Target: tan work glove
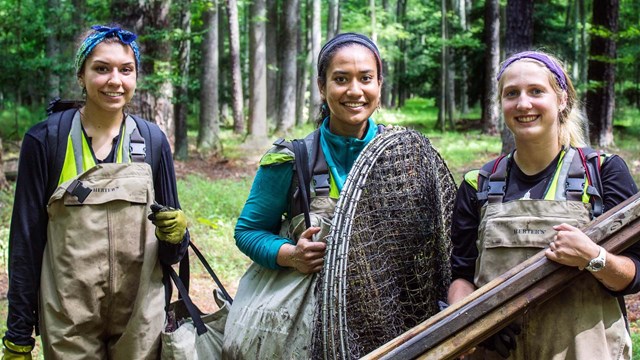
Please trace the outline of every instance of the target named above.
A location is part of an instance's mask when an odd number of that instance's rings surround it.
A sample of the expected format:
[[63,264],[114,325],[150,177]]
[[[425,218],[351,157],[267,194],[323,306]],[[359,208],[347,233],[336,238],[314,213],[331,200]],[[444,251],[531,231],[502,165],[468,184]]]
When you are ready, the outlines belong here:
[[155,203],[151,205],[152,212],[148,217],[156,227],[155,235],[158,239],[173,244],[177,244],[181,242],[185,234],[187,226],[187,220],[182,210],[160,205]]
[[31,345],[17,345],[10,341],[5,338],[3,338],[4,351],[3,352],[2,360],[31,360],[32,358],[31,352],[35,346]]

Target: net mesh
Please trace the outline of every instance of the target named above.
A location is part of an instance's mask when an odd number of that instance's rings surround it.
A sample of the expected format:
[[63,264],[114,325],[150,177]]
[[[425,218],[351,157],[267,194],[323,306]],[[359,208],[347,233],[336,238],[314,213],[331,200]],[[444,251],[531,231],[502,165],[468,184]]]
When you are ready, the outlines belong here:
[[327,238],[328,245],[324,268],[318,279],[316,318],[312,347],[313,359],[355,359],[363,356],[438,312],[437,300],[445,300],[450,277],[449,257],[450,253],[450,223],[456,187],[448,168],[428,139],[416,131],[396,128],[376,137],[362,152],[348,176],[336,208],[331,231]]

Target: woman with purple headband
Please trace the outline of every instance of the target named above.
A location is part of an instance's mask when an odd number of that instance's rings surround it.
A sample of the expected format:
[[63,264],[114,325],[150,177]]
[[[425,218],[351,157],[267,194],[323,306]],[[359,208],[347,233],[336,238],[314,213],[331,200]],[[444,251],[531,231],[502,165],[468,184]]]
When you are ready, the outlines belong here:
[[[46,359],[154,359],[159,357],[160,334],[163,326],[165,299],[161,264],[175,264],[185,254],[189,239],[185,217],[179,207],[171,150],[167,140],[159,127],[125,111],[135,92],[140,64],[140,54],[135,34],[117,27],[94,26],[82,39],[75,60],[77,82],[81,86],[84,99],[78,107],[55,112],[27,132],[23,138],[10,233],[8,310],[7,331],[3,339],[4,351],[3,359],[30,359],[34,343],[33,333],[42,335],[42,349]],[[150,207],[155,212],[147,219]]]
[[541,304],[534,304],[525,314],[485,341],[465,358],[486,359],[631,359],[631,341],[625,316],[624,295],[640,291],[640,245],[635,245],[619,255],[609,253],[595,243],[579,229],[593,219],[635,194],[637,187],[625,163],[620,157],[601,153],[587,147],[583,129],[584,120],[574,87],[562,65],[555,57],[539,51],[528,51],[515,54],[504,61],[498,75],[499,95],[505,123],[514,135],[516,150],[485,165],[482,169],[467,173],[458,191],[454,210],[452,230],[453,252],[451,257],[452,281],[448,296],[449,303],[454,303],[542,250],[549,260],[585,271],[581,278],[553,298]]
[[[314,285],[316,274],[322,270],[326,246],[324,241],[340,192],[350,170],[361,151],[379,132],[380,128],[371,117],[379,105],[382,82],[382,65],[378,49],[371,39],[361,34],[344,33],[336,36],[325,44],[319,53],[317,82],[322,98],[318,128],[304,139],[309,153],[320,155],[309,159],[314,169],[310,183],[310,221],[312,226],[307,228],[300,204],[300,183],[294,170],[295,157],[291,142],[279,141],[262,158],[249,195],[235,228],[236,245],[254,261],[242,279],[227,321],[224,349],[227,358],[240,359],[308,359],[315,302]],[[274,279],[288,279],[281,293],[258,294],[260,288]]]

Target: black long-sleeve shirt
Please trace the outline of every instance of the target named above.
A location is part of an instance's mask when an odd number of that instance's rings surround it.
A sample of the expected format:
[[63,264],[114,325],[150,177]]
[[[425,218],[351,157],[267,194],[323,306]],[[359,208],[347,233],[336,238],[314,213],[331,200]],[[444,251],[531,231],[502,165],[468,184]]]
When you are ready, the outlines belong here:
[[[22,142],[9,239],[9,285],[8,298],[9,304],[6,336],[8,340],[21,345],[33,344],[32,332],[37,325],[38,296],[43,255],[47,237],[47,225],[48,221],[47,204],[52,193],[51,189],[57,184],[61,169],[52,169],[49,163],[49,151],[53,151],[60,144],[49,144],[48,121],[55,121],[50,119],[33,126],[25,135]],[[155,197],[156,202],[176,208],[180,208],[177,191],[175,174],[170,146],[165,136],[155,124],[149,124],[151,132],[154,132],[153,142],[162,137],[161,154],[146,154],[150,156],[160,156],[160,161],[156,161],[152,168]],[[180,244],[175,245],[159,240],[159,260],[164,264],[176,264],[186,252],[189,241],[188,231]],[[150,144],[152,140],[142,132],[146,144]],[[146,145],[146,152],[152,152],[154,147]]]
[[[452,279],[461,278],[473,283],[476,261],[478,254],[476,243],[478,236],[478,227],[481,219],[479,210],[482,204],[477,201],[477,190],[464,180],[458,190],[453,214],[452,231],[453,250],[451,258],[452,274]],[[603,198],[604,213],[638,192],[637,187],[624,160],[614,155],[606,159],[601,166],[600,174],[603,190],[602,198]],[[531,199],[542,199],[550,181],[553,177],[558,159],[557,157],[546,169],[537,174],[530,176],[523,173],[514,161],[509,172],[508,185],[504,197],[503,202],[520,199],[528,192]],[[640,241],[621,253],[633,261],[636,267],[636,275],[630,285],[621,292],[611,292],[613,296],[620,296],[640,292]]]

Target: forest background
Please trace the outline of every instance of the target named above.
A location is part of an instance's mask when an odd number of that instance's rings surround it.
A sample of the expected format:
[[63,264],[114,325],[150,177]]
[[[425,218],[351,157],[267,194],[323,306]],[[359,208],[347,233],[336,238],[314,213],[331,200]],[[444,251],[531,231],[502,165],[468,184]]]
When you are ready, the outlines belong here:
[[[637,141],[640,130],[640,5],[637,0],[339,0],[0,0],[0,188],[0,299],[6,294],[6,258],[15,172],[21,138],[29,127],[44,118],[47,105],[52,98],[81,99],[81,93],[74,74],[73,61],[81,34],[92,25],[115,23],[138,34],[142,55],[141,75],[130,111],[157,123],[167,133],[174,150],[181,202],[189,218],[193,237],[232,292],[249,262],[234,246],[233,226],[249,190],[259,156],[278,137],[300,137],[312,129],[321,100],[316,85],[316,61],[321,45],[336,33],[352,31],[367,34],[379,45],[384,67],[382,109],[374,115],[378,122],[407,126],[424,132],[444,157],[458,183],[466,171],[513,147],[513,141],[501,122],[495,79],[500,61],[513,52],[536,48],[555,54],[566,63],[589,119],[586,129],[593,147],[621,154],[639,182],[640,146]],[[195,264],[193,291],[207,310],[212,283]],[[4,333],[6,299],[0,302],[0,332]],[[635,321],[638,301],[630,296],[627,307]]]

